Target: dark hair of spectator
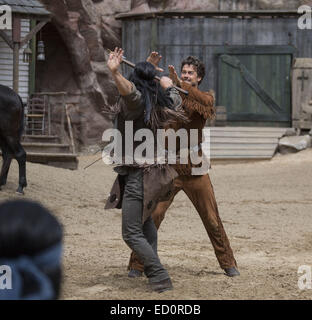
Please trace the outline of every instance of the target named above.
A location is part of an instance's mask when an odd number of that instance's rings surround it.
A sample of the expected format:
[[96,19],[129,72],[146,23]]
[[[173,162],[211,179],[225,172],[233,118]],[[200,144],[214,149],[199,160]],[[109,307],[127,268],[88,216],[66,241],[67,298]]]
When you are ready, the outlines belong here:
[[[47,249],[62,242],[63,234],[62,227],[58,221],[48,210],[38,203],[30,201],[19,200],[10,201],[0,204],[0,258],[14,259],[20,256],[35,256]],[[60,287],[62,274],[61,270],[61,266],[50,269],[41,270],[51,279],[55,294],[54,299],[57,299],[60,293]],[[28,294],[36,291],[36,283],[25,274],[23,277],[23,294]]]

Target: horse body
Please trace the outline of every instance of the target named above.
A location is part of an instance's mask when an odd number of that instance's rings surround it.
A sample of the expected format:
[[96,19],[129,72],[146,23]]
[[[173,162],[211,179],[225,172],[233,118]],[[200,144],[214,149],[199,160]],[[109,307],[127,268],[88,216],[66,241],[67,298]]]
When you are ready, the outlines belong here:
[[21,138],[24,126],[24,106],[20,96],[7,86],[0,85],[0,147],[2,152],[3,162],[0,177],[0,187],[6,184],[8,173],[12,159],[15,158],[19,165],[19,186],[17,190],[18,193],[23,193],[23,188],[27,187],[26,172],[26,153],[21,144]]

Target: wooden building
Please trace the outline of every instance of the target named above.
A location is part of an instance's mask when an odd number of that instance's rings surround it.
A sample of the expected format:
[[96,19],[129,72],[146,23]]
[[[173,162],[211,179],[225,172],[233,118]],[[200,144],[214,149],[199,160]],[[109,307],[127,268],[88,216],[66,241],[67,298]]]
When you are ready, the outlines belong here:
[[[27,102],[28,95],[34,91],[35,74],[36,52],[36,35],[50,19],[50,14],[38,0],[0,0],[0,6],[9,6],[12,14],[12,24],[10,29],[0,30],[0,84],[8,86],[12,88],[21,95],[24,102]],[[24,55],[28,47],[30,58],[30,62],[25,62]]]
[[121,19],[123,24],[122,43],[127,59],[136,62],[143,61],[151,50],[158,50],[163,56],[161,67],[172,64],[179,70],[181,60],[189,55],[195,55],[205,62],[206,70],[206,76],[201,86],[202,90],[213,89],[216,93],[217,106],[225,106],[227,121],[227,126],[278,127],[292,127],[293,114],[299,106],[292,104],[291,91],[292,87],[291,80],[292,65],[295,58],[312,58],[312,30],[299,30],[298,25],[298,15],[297,11],[230,10],[226,11],[157,12],[142,14],[121,14],[116,19]]
[[[13,88],[13,51],[4,40],[0,36],[0,84]],[[20,51],[19,56],[19,71],[18,88],[19,86],[18,93],[26,104],[28,98],[30,86],[29,85],[30,80],[29,79],[30,75],[29,70],[29,63],[23,62],[23,51]],[[21,36],[24,37],[29,33],[30,28],[30,24],[29,20],[23,19],[21,23]],[[10,37],[10,32],[6,32],[9,37]],[[24,50],[26,45],[21,49]]]

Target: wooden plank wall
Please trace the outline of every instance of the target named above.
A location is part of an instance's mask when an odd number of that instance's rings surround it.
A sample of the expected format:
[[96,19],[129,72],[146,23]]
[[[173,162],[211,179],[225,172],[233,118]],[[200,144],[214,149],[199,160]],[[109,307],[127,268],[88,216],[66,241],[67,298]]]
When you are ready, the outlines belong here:
[[[13,89],[13,52],[11,48],[7,45],[0,36],[0,84],[8,86]],[[29,65],[23,62],[23,51],[26,46],[24,46],[20,51],[20,60],[19,83],[19,93],[25,103],[27,101],[29,90]],[[29,20],[24,20],[23,18],[21,25],[21,37],[24,38],[29,32],[30,28],[30,24]],[[11,39],[11,31],[6,30],[6,32]]]
[[[128,59],[137,62],[144,60],[152,48],[152,40],[156,38],[157,48],[163,56],[163,62],[161,66],[167,66],[169,63],[175,65],[178,69],[182,59],[190,54],[198,55],[204,61],[206,66],[206,77],[201,85],[201,90],[213,89],[217,92],[218,74],[218,59],[215,51],[222,46],[227,45],[294,45],[298,50],[295,57],[312,57],[312,34],[311,30],[300,30],[297,26],[297,18],[248,18],[243,19],[239,18],[211,18],[198,17],[194,18],[163,18],[140,20],[123,20],[123,48]],[[153,29],[153,23],[157,25]],[[127,69],[128,73],[132,70]]]

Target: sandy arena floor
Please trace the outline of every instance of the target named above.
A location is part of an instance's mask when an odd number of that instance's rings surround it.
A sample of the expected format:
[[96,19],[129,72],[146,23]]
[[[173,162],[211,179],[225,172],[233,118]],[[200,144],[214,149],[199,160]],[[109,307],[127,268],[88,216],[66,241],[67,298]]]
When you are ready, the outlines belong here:
[[[180,191],[168,212],[159,232],[159,256],[171,276],[175,290],[159,294],[150,292],[145,277],[138,279],[128,279],[126,269],[130,251],[121,238],[121,210],[104,211],[104,204],[115,176],[111,168],[99,162],[86,170],[82,168],[94,160],[99,156],[80,156],[79,170],[73,171],[27,163],[28,186],[24,197],[39,201],[52,210],[64,226],[65,235],[63,299],[312,299],[312,290],[298,290],[298,266],[303,265],[312,266],[312,203],[311,188],[312,166],[312,148],[301,153],[275,157],[274,160],[243,164],[214,165],[210,173],[219,206],[219,211],[241,272],[241,277],[227,278],[219,267],[210,242],[197,213],[184,193]],[[0,193],[0,201],[17,197],[16,192],[18,177],[17,164],[14,160],[9,176],[8,183]]]

